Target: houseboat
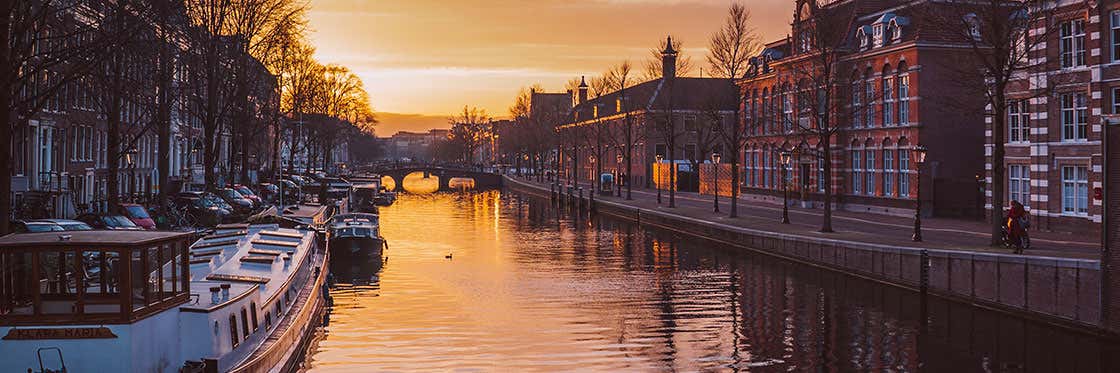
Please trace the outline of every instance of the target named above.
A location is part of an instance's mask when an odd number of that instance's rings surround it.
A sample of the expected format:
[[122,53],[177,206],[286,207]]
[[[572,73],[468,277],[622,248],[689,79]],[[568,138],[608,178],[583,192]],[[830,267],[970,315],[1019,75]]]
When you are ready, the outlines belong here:
[[303,346],[323,319],[326,294],[324,266],[330,255],[318,245],[314,230],[282,228],[276,224],[219,226],[212,234],[201,238],[186,233],[143,231],[84,231],[17,234],[0,237],[0,357],[0,372],[46,372],[69,371],[104,372],[280,372],[294,370],[303,356]]
[[332,258],[331,271],[338,276],[352,272],[356,268],[370,268],[375,271],[381,268],[383,261],[383,250],[387,245],[384,239],[380,236],[378,215],[365,213],[349,213],[336,215],[331,219],[327,234],[327,245]]

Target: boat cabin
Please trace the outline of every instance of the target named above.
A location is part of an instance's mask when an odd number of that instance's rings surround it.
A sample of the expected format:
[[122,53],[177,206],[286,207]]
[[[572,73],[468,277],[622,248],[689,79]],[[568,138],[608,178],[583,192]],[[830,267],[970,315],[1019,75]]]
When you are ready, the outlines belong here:
[[189,297],[190,266],[188,252],[191,236],[186,233],[129,231],[66,231],[7,235],[0,238],[0,326],[90,324],[122,324],[133,323],[164,310],[186,303]]

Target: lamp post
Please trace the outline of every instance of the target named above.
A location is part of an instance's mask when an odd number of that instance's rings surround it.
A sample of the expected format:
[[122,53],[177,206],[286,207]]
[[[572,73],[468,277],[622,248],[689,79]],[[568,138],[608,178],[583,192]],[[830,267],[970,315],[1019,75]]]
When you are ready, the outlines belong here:
[[719,213],[719,188],[718,190],[719,182],[718,178],[719,174],[719,164],[721,156],[719,152],[715,152],[711,154],[711,160],[713,164],[713,170],[714,178],[713,187],[714,193],[713,204],[715,213]]
[[617,163],[616,172],[616,178],[615,182],[616,186],[616,197],[621,197],[622,175],[622,168],[623,156],[621,153],[621,149],[618,148],[619,152],[616,156],[616,165]]
[[[655,182],[655,186],[657,190],[657,203],[660,204],[662,203],[662,196],[661,191],[660,184],[662,177],[660,168],[655,170],[655,174],[657,175],[657,179]],[[656,160],[656,164],[659,166],[663,159],[663,154],[656,154],[655,156]]]
[[923,145],[919,144],[913,148],[913,152],[914,158],[916,162],[916,174],[917,178],[916,183],[917,190],[915,194],[915,207],[914,230],[912,238],[913,242],[919,242],[923,241],[921,230],[921,168],[925,161],[927,150]]
[[131,146],[124,151],[124,153],[126,164],[129,169],[129,192],[130,196],[129,200],[131,203],[135,192],[135,166],[136,162],[135,156],[138,152],[138,150],[135,146]]
[[788,181],[788,170],[792,156],[791,152],[787,150],[783,150],[780,154],[780,159],[782,166],[782,175],[783,201],[782,224],[788,224],[790,223],[788,211],[789,184]]

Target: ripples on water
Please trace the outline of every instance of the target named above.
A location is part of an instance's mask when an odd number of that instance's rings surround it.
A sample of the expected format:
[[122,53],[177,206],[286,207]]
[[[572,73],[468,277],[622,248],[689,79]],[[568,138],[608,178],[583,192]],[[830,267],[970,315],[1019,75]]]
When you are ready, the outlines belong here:
[[547,201],[493,191],[474,194],[402,195],[395,205],[381,210],[382,233],[390,243],[389,260],[379,274],[359,274],[361,285],[340,284],[331,291],[335,301],[330,323],[311,350],[305,366],[314,372],[416,371],[882,371],[1100,372],[1117,371],[1117,345],[1090,337],[959,304],[932,299],[927,303],[924,327],[920,297],[911,292],[606,218],[590,220],[551,208]]

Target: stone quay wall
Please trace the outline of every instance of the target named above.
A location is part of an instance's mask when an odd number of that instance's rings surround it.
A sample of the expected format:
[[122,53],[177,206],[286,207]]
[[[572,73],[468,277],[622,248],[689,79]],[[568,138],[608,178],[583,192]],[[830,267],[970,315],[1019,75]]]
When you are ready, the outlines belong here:
[[600,199],[590,200],[586,189],[582,201],[577,193],[564,190],[556,192],[510,178],[505,185],[517,191],[555,199],[574,208],[592,208],[597,212],[750,250],[918,291],[1068,327],[1095,332],[1104,332],[1101,320],[1101,273],[1099,260],[1077,259],[890,246],[764,231],[740,227]]

